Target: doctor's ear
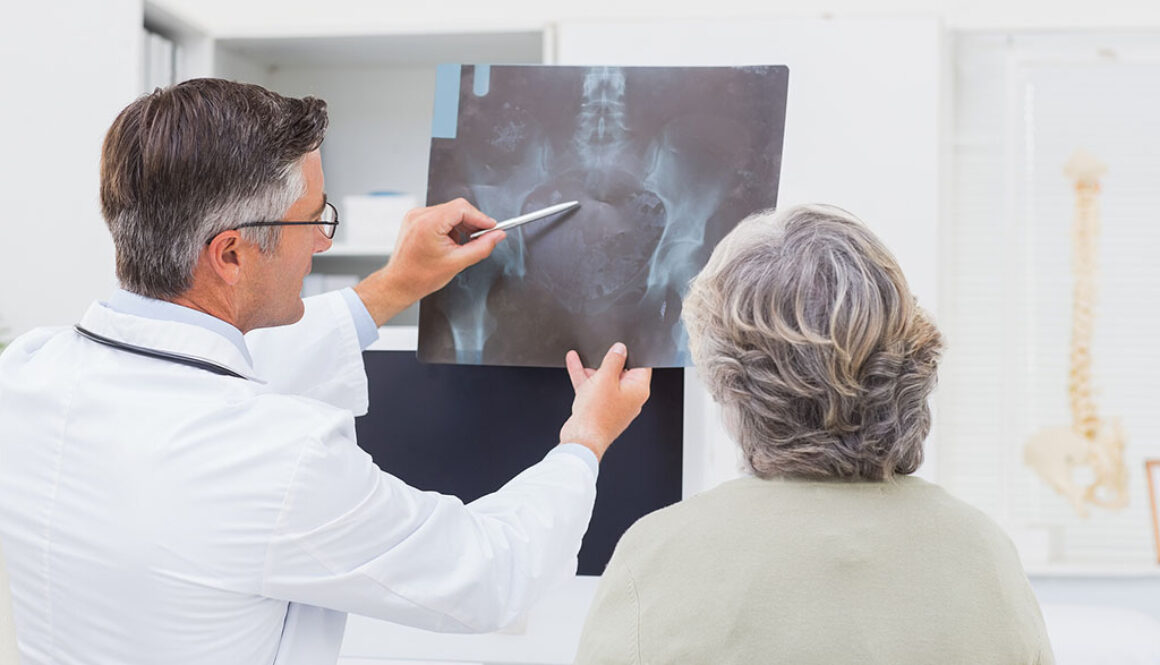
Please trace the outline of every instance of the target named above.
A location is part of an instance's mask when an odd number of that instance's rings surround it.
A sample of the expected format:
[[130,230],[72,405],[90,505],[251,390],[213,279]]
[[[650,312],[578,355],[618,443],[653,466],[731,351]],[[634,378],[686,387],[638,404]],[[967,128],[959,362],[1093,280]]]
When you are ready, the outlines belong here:
[[201,258],[215,275],[224,282],[232,286],[237,284],[241,277],[242,254],[245,250],[238,231],[234,230],[228,230],[220,233],[211,240],[203,252]]

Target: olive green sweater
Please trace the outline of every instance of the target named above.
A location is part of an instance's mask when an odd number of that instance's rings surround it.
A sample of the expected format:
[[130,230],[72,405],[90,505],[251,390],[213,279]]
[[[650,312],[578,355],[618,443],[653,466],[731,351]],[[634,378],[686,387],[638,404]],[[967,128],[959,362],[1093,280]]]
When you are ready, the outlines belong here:
[[583,631],[577,665],[677,663],[823,665],[1049,665],[1053,660],[1039,608],[1012,543],[991,520],[935,485],[904,476],[889,482],[820,482],[741,478],[640,519],[622,538],[604,574]]

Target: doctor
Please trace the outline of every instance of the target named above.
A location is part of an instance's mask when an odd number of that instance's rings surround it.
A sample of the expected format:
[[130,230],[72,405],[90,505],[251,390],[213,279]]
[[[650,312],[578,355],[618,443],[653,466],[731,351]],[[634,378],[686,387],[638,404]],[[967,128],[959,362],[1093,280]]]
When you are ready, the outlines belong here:
[[450,496],[418,491],[377,468],[355,442],[354,416],[368,409],[361,350],[375,339],[378,325],[489,254],[505,235],[497,231],[460,246],[453,239],[459,232],[490,228],[495,222],[462,200],[409,212],[391,262],[354,288],[302,301],[298,296],[313,254],[327,249],[339,219],[325,196],[319,152],[328,121],[324,101],[286,98],[256,86],[202,78],[156,92],[127,106],[107,133],[101,161],[101,206],[115,243],[120,290],[90,307],[75,328],[36,330],[18,339],[0,358],[0,532],[12,582],[14,614],[23,663],[47,663],[335,663],[348,611],[437,631],[491,631],[519,617],[560,578],[570,575],[594,503],[597,460],[636,415],[648,396],[649,370],[623,371],[626,349],[616,344],[598,370],[584,369],[574,351],[566,358],[576,395],[571,416],[543,459],[493,494],[467,505]]

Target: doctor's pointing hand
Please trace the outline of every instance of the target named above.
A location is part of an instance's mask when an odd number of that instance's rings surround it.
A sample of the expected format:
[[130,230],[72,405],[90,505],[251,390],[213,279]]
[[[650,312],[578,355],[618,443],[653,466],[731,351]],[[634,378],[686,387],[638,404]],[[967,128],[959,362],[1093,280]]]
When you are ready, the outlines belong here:
[[75,326],[34,330],[15,341],[0,358],[0,532],[12,587],[13,613],[23,663],[336,663],[347,611],[435,631],[494,631],[522,615],[557,581],[570,575],[592,510],[599,459],[649,398],[649,369],[623,370],[627,349],[615,344],[599,368],[584,368],[573,352],[565,360],[577,396],[559,441],[544,441],[546,456],[497,491],[466,505],[454,497],[416,490],[376,466],[355,440],[354,418],[368,409],[362,351],[377,338],[377,326],[490,254],[505,235],[497,230],[460,245],[458,237],[496,224],[462,199],[410,212],[390,262],[354,288],[302,300],[298,295],[314,254],[329,249],[338,217],[326,198],[319,148],[327,126],[326,103],[314,98],[290,99],[253,85],[199,78],[140,98],[123,110],[107,133],[101,156],[101,211],[115,244],[118,290],[90,306]]

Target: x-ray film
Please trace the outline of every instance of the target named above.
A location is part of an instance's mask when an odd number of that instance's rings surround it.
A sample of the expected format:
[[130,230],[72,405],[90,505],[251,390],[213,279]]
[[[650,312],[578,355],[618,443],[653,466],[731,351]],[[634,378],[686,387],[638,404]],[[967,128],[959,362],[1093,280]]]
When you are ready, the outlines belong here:
[[686,333],[680,321],[681,297],[720,239],[746,216],[776,204],[783,141],[788,70],[781,66],[723,67],[578,67],[454,65],[439,68],[427,191],[428,205],[463,197],[498,221],[566,201],[579,200],[581,208],[515,228],[488,259],[468,269],[420,304],[419,356],[425,362],[562,367],[566,351],[576,348],[587,366],[596,366],[613,341],[626,342],[631,366],[672,367],[690,365]]

